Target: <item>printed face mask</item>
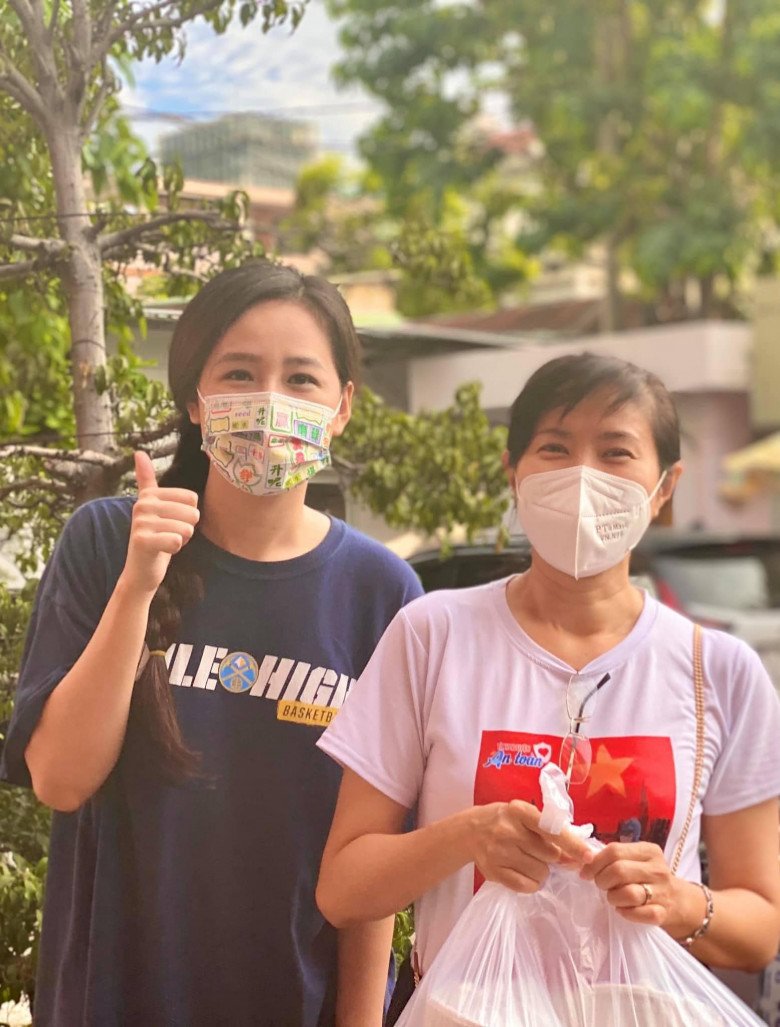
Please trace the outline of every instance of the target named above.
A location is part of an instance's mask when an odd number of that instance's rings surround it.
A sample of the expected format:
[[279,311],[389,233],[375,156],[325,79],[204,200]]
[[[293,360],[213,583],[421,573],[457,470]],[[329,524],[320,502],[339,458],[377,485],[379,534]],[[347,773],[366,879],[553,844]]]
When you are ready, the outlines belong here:
[[649,525],[651,517],[651,501],[665,478],[665,471],[651,495],[638,483],[584,466],[577,466],[529,475],[519,482],[516,491],[518,516],[532,546],[547,563],[575,579],[592,576],[616,566],[639,541]]
[[303,483],[331,463],[329,450],[333,421],[338,411],[281,394],[269,392],[238,393],[203,396],[197,392],[203,404],[202,447],[219,473],[238,489],[256,495],[278,495]]

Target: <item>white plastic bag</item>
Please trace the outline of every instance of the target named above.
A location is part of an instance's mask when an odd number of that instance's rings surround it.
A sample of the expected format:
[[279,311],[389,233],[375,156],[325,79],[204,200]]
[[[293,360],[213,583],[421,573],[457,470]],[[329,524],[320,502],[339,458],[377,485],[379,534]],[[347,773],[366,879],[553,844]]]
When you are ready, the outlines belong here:
[[[543,887],[533,895],[519,895],[495,883],[485,883],[467,906],[400,1018],[397,1027],[754,1027],[763,1027],[761,1021],[700,963],[660,928],[629,923],[613,910],[600,888],[571,870],[553,867]],[[550,764],[542,770],[543,827],[556,833],[571,820],[571,809],[560,769]]]

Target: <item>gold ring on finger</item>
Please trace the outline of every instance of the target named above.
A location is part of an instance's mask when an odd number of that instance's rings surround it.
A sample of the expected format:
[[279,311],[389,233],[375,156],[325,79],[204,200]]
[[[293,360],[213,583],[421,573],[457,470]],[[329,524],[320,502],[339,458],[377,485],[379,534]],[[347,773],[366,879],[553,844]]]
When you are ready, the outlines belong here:
[[653,891],[651,886],[645,883],[640,883],[645,895],[644,900],[640,905],[645,905],[652,902],[653,898]]

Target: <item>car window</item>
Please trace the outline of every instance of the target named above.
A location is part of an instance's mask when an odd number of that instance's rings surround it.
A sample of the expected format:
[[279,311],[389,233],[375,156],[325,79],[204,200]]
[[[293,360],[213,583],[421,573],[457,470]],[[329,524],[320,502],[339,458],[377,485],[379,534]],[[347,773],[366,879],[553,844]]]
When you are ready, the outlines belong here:
[[496,551],[493,547],[480,551],[463,551],[456,548],[453,553],[443,559],[436,555],[431,558],[422,559],[413,557],[410,562],[419,577],[426,592],[442,589],[461,588],[484,584],[516,573],[520,573],[527,569],[530,559],[527,553],[510,550]]
[[769,571],[759,556],[710,556],[703,558],[668,556],[656,557],[655,568],[657,573],[673,591],[683,604],[702,604],[740,610],[749,610],[765,608],[770,605]]
[[505,551],[500,553],[491,553],[487,559],[484,555],[474,556],[459,562],[456,587],[460,588],[483,584],[525,571],[530,563],[528,555]]

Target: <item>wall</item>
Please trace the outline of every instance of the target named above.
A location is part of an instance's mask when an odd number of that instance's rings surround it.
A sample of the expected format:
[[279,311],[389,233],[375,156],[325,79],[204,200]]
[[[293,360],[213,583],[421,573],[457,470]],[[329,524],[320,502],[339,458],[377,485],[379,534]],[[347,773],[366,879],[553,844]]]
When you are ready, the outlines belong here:
[[566,354],[585,351],[620,356],[658,374],[669,388],[675,392],[728,390],[747,391],[750,380],[749,358],[751,343],[750,327],[740,322],[704,321],[657,327],[544,344],[518,342],[513,349],[471,351],[461,354],[412,360],[410,379],[410,409],[414,412],[424,409],[440,409],[450,404],[457,387],[465,382],[483,381],[482,402],[487,407],[508,407],[529,376],[547,360]]
[[753,301],[754,348],[752,361],[753,391],[752,420],[756,428],[766,431],[780,428],[780,278],[759,279],[755,287]]
[[764,531],[772,528],[772,505],[770,496],[759,497],[742,506],[729,505],[719,498],[718,487],[722,479],[721,460],[727,454],[746,445],[752,440],[749,418],[749,398],[747,393],[712,392],[695,394],[689,393],[675,396],[683,433],[683,461],[685,469],[674,498],[674,525],[681,528],[701,526],[718,531]]

